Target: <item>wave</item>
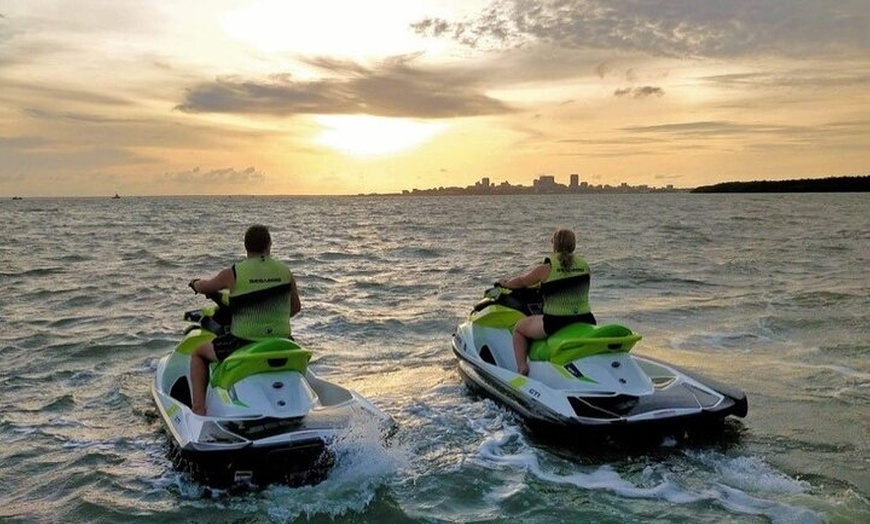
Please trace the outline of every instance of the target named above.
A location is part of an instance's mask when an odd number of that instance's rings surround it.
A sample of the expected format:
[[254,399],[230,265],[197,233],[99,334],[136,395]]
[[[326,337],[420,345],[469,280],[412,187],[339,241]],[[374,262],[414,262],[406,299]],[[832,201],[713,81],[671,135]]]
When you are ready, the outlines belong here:
[[[689,462],[706,466],[703,470],[716,472],[714,479],[703,482],[702,477],[687,478],[682,473],[684,465],[667,463],[648,463],[639,474],[624,475],[611,465],[585,467],[542,460],[538,452],[524,444],[515,430],[508,429],[492,435],[481,444],[478,462],[485,467],[522,469],[538,480],[553,485],[567,485],[591,491],[608,491],[627,499],[647,499],[679,505],[696,505],[702,502],[715,504],[729,513],[766,516],[773,523],[804,522],[808,523],[823,522],[822,516],[811,509],[766,499],[765,495],[805,493],[810,489],[807,484],[774,470],[762,460],[752,457],[730,457],[716,453],[686,454]],[[702,481],[698,487],[686,483]]]
[[69,270],[62,266],[57,266],[53,267],[37,268],[24,269],[17,271],[0,271],[0,276],[7,277],[38,277],[51,276],[67,272]]

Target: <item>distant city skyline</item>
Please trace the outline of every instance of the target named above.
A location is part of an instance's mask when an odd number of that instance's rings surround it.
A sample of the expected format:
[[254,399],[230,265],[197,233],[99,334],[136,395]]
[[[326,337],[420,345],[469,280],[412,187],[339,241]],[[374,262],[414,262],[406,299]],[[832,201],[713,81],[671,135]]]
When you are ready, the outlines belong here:
[[540,175],[532,180],[532,186],[515,185],[503,180],[500,184],[493,183],[490,176],[483,177],[473,184],[464,187],[456,186],[429,188],[416,188],[402,191],[402,195],[445,194],[547,194],[591,192],[686,192],[690,189],[675,189],[672,183],[662,187],[655,187],[644,184],[636,186],[630,185],[626,182],[622,182],[615,186],[608,184],[591,184],[586,181],[582,181],[580,173],[571,173],[568,177],[568,184],[558,183],[556,175]]

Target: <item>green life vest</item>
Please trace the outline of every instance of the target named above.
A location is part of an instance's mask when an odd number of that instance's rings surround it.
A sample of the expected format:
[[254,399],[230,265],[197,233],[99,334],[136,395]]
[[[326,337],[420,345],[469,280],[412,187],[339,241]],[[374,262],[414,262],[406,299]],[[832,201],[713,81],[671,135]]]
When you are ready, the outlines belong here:
[[258,340],[276,337],[290,337],[291,290],[292,274],[286,265],[268,256],[261,256],[247,259],[234,265],[235,285],[229,297],[229,303],[232,314],[231,333],[237,337],[249,340]]
[[541,290],[543,298],[543,310],[544,314],[560,316],[569,316],[585,314],[591,312],[589,301],[590,273],[588,264],[581,256],[571,255],[572,263],[569,268],[564,268],[559,259],[558,254],[554,253],[544,261],[549,263],[551,267],[548,277],[541,285]]

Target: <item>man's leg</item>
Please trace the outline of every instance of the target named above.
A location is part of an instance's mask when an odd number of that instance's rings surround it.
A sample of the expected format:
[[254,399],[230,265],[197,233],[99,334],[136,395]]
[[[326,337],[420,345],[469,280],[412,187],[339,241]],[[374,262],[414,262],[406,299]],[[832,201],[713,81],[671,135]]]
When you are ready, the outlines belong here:
[[529,339],[541,339],[546,337],[543,325],[543,315],[533,315],[522,319],[516,324],[513,334],[513,341],[518,372],[523,375],[528,375],[529,369],[527,358],[528,353]]
[[208,363],[217,361],[217,359],[212,343],[208,342],[198,347],[191,356],[190,369],[192,385],[192,404],[191,408],[194,413],[205,417],[206,413],[205,401],[208,375]]

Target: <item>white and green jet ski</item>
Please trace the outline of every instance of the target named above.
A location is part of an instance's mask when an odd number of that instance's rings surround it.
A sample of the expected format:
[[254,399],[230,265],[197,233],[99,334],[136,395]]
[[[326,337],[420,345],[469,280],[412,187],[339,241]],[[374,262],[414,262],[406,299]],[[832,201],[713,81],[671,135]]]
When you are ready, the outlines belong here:
[[640,427],[670,430],[681,428],[716,429],[727,416],[745,417],[748,410],[746,395],[738,389],[722,385],[653,359],[632,354],[631,350],[642,337],[626,327],[616,324],[598,326],[580,323],[567,326],[545,339],[532,342],[529,349],[529,375],[518,374],[511,334],[515,325],[524,316],[540,312],[542,303],[539,292],[534,289],[509,290],[496,286],[487,291],[466,320],[457,327],[452,343],[461,376],[469,386],[502,403],[517,412],[531,429],[540,429],[553,434],[562,433],[565,428],[580,430],[580,434],[616,433],[626,429]]
[[392,419],[359,394],[318,377],[308,366],[312,353],[292,340],[283,338],[265,339],[240,348],[219,364],[211,366],[206,398],[207,416],[198,416],[191,411],[190,362],[192,352],[201,344],[212,339],[228,325],[229,315],[219,295],[209,295],[219,306],[186,312],[184,318],[192,323],[187,329],[182,340],[172,352],[159,360],[152,388],[153,398],[171,439],[171,455],[176,466],[193,474],[196,480],[212,487],[226,488],[244,484],[263,485],[274,483],[293,485],[315,484],[325,479],[334,464],[334,455],[329,446],[335,437],[348,430],[351,424],[373,423],[385,437],[396,428]]

